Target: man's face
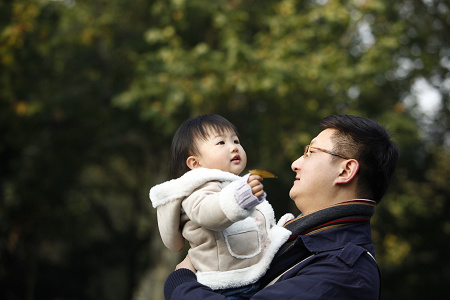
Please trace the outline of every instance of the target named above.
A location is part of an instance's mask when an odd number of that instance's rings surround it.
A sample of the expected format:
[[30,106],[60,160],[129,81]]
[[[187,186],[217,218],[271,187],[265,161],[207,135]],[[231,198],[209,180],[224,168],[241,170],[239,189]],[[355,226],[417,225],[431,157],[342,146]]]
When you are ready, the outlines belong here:
[[[336,193],[335,180],[339,173],[339,164],[332,163],[333,158],[330,154],[311,148],[308,157],[302,156],[292,163],[291,168],[296,174],[294,183],[290,191],[290,196],[300,211],[305,215],[327,207],[333,203],[333,197]],[[316,147],[332,151],[333,145],[331,137],[337,131],[333,129],[326,129],[311,141],[310,145]]]

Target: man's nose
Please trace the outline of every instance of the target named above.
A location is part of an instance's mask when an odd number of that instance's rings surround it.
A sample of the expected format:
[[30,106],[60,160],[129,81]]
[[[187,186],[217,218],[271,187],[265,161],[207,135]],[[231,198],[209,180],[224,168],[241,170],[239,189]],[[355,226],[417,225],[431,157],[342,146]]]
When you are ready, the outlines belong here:
[[301,168],[301,163],[303,159],[303,155],[300,157],[291,164],[291,169],[295,172]]

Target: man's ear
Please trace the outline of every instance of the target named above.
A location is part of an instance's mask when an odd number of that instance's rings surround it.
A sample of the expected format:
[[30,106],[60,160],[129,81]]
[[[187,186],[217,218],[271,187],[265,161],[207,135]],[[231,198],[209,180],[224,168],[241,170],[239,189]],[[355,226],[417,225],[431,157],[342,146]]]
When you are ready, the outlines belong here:
[[349,159],[340,163],[339,168],[340,166],[340,172],[338,177],[336,183],[340,183],[343,184],[351,182],[354,178],[358,172],[359,168],[359,162],[355,159]]
[[192,170],[197,168],[201,167],[201,165],[196,156],[189,156],[186,160],[186,164],[188,167],[188,168]]

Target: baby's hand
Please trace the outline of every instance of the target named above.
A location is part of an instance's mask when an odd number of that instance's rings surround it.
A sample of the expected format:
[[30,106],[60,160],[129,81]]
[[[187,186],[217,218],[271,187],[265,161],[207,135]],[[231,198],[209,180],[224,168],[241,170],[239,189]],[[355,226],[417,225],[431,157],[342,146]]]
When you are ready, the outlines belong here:
[[258,198],[264,195],[263,184],[262,186],[261,181],[264,179],[260,176],[258,175],[250,175],[247,182],[250,186],[252,190],[253,195],[257,197]]

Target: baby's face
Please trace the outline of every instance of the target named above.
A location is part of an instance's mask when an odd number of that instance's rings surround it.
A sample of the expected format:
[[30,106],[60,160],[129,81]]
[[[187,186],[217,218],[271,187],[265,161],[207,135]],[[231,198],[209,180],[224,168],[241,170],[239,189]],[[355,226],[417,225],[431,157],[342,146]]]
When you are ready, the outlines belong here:
[[222,135],[213,130],[211,130],[207,140],[201,140],[197,143],[199,154],[197,157],[200,167],[212,169],[217,169],[238,175],[245,169],[247,161],[247,156],[235,132],[233,131],[224,131]]

